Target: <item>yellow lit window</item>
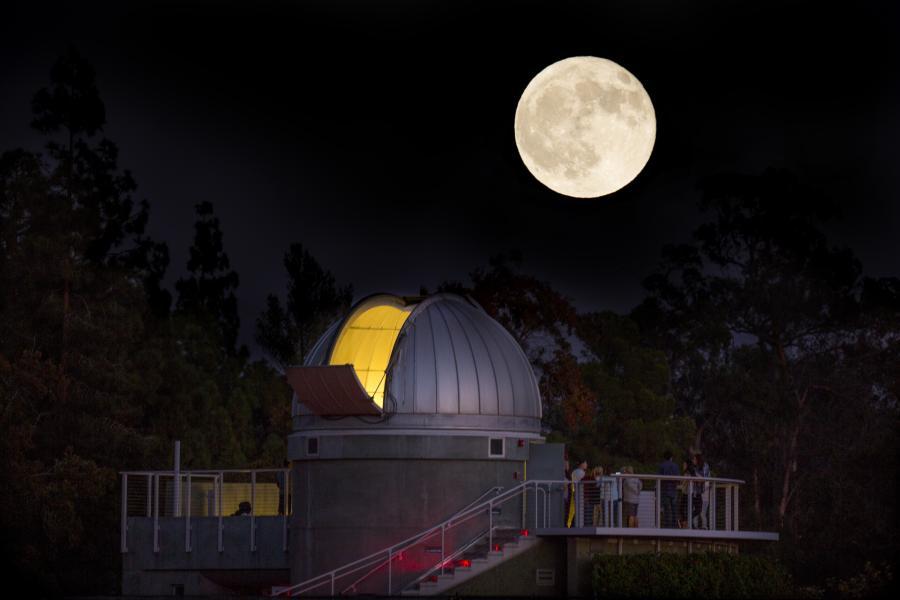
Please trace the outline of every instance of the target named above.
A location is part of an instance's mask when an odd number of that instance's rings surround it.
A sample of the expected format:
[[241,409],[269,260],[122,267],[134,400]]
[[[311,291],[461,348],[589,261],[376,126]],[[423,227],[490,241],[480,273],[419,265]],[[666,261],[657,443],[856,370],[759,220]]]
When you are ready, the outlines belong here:
[[343,328],[334,346],[330,361],[331,365],[351,364],[364,388],[377,406],[382,407],[385,387],[385,374],[395,342],[404,323],[414,306],[403,306],[397,303],[382,303],[363,309],[352,315]]

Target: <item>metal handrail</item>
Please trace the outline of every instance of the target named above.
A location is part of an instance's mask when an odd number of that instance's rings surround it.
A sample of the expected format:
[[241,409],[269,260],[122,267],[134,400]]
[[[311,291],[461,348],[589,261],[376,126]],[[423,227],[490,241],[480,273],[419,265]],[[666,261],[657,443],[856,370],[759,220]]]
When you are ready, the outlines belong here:
[[[243,473],[256,473],[279,472],[289,471],[291,469],[282,467],[282,468],[237,469],[209,469],[187,470],[180,470],[177,473],[183,477],[188,474],[199,475],[212,475],[224,473],[226,474]],[[140,471],[120,471],[119,475],[140,475],[144,476],[153,475],[169,475],[174,476],[177,471],[171,470],[144,470]]]
[[442,568],[449,562],[451,562],[475,545],[486,536],[489,532],[488,530],[484,530],[467,543],[463,545],[460,549],[443,559],[443,561],[438,565],[428,570],[421,576],[414,580],[406,586],[407,589],[419,584],[433,574],[437,569]]
[[[350,590],[355,588],[359,583],[367,578],[372,574],[380,569],[385,565],[392,561],[395,554],[403,551],[418,542],[416,542],[404,548],[392,550],[390,556],[383,561],[377,564],[369,571],[345,588],[342,593],[343,594]],[[496,493],[501,491],[505,488],[502,486],[494,486],[483,493],[474,500],[453,514],[457,515],[462,513],[492,493]],[[458,525],[469,520],[470,516],[465,519],[454,523],[454,525]]]
[[505,489],[503,486],[494,486],[482,494],[477,498],[461,509],[456,513],[459,513],[469,508],[477,503],[487,496],[492,493],[498,493]]
[[363,569],[372,561],[378,559],[387,553],[392,561],[394,553],[402,552],[422,539],[444,529],[444,527],[455,522],[462,523],[459,519],[466,517],[486,507],[490,507],[501,498],[509,499],[527,486],[531,482],[524,482],[478,505],[460,511],[442,522],[391,546],[382,549],[367,556],[279,591],[276,595],[286,595],[293,596],[322,585],[330,579],[332,588],[330,593],[334,596],[334,582],[336,577],[347,575]]

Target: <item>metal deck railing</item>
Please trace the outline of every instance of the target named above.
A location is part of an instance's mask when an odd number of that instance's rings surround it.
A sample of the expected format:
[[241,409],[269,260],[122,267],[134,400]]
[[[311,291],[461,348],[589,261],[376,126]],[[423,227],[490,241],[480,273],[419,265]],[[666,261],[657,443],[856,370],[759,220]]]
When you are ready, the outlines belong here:
[[192,520],[213,518],[218,520],[216,546],[218,552],[224,552],[224,532],[226,523],[247,523],[250,552],[257,549],[257,517],[282,517],[282,548],[287,551],[289,518],[291,513],[290,469],[246,469],[240,470],[142,471],[121,472],[122,491],[121,508],[121,553],[129,552],[129,519],[139,517],[153,520],[152,535],[153,553],[160,553],[160,519],[179,519],[184,521],[184,552],[192,552]]
[[[568,527],[609,529],[614,528],[709,530],[714,531],[739,531],[739,490],[744,481],[739,479],[674,476],[647,474],[617,474],[598,479],[585,479],[578,482],[564,481],[530,481],[534,486],[534,504],[540,508],[533,515],[535,529]],[[630,480],[640,482],[638,494],[632,510],[636,518],[630,524],[627,516],[629,509],[625,502],[625,488]]]
[[[458,561],[494,551],[517,535],[570,535],[647,535],[663,538],[725,536],[731,531],[736,539],[748,533],[739,532],[739,490],[744,481],[736,479],[669,476],[645,474],[613,474],[597,480],[528,480],[508,489],[492,488],[440,523],[364,557],[281,590],[278,595],[333,595],[351,592],[395,595],[455,567]],[[152,544],[152,552],[160,553],[160,520],[184,530],[183,552],[192,552],[195,541],[205,551],[224,552],[225,530],[242,532],[230,544],[239,539],[244,551],[256,552],[258,543],[279,543],[286,552],[291,504],[289,469],[248,470],[138,471],[122,472],[121,552],[128,553],[130,544]],[[626,486],[636,487],[635,480],[641,484],[635,507],[623,504]],[[192,536],[192,523],[201,520],[206,533],[218,531],[218,536]],[[267,518],[266,540],[257,540],[256,519]],[[129,521],[141,526],[141,539],[129,539]],[[630,529],[627,514],[631,509],[637,516]],[[280,537],[273,527],[280,517]],[[172,538],[167,538],[165,552],[170,552]],[[137,547],[149,553],[147,546]]]

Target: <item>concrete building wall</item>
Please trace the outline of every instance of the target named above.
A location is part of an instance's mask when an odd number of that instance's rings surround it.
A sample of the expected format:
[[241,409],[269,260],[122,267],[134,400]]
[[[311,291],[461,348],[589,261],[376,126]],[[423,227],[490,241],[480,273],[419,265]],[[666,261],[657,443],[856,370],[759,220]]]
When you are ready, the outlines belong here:
[[537,542],[533,548],[450,590],[451,596],[478,597],[565,597],[567,587],[566,550],[565,539],[542,539]]
[[191,550],[186,552],[185,543],[186,519],[169,517],[159,519],[159,552],[154,552],[153,541],[154,519],[145,517],[129,517],[128,522],[128,551],[122,555],[123,571],[122,587],[124,595],[172,595],[177,585],[187,595],[225,594],[239,590],[252,590],[256,593],[271,585],[286,584],[289,580],[289,555],[284,548],[284,520],[280,517],[258,517],[254,520],[256,528],[256,548],[251,550],[250,543],[251,518],[247,517],[227,517],[223,519],[223,542],[221,552],[218,543],[219,519],[210,517],[191,518]]
[[[504,441],[504,457],[489,458],[489,436],[414,436],[390,435],[322,436],[318,438],[318,456],[306,456],[308,435],[294,434],[289,445],[289,455],[292,461],[293,517],[291,532],[291,580],[296,583],[336,568],[403,540],[446,519],[475,500],[493,486],[513,487],[521,483],[528,454],[528,445],[510,437]],[[495,526],[521,527],[522,519],[521,503],[510,501],[494,519]],[[476,519],[470,527],[457,529],[446,542],[448,548],[474,534],[480,525]],[[488,522],[485,510],[484,525]]]

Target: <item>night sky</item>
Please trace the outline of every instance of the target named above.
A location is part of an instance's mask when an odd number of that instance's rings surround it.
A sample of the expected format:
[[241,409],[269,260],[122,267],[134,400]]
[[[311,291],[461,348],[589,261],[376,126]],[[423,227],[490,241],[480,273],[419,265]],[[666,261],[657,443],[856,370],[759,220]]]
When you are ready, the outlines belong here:
[[[22,146],[36,149],[40,141],[29,129],[31,95],[49,82],[49,67],[71,41],[95,66],[107,113],[106,135],[120,146],[120,164],[133,172],[152,208],[149,234],[170,244],[169,284],[184,272],[197,202],[212,201],[221,220],[226,249],[241,278],[239,296],[244,342],[251,343],[253,323],[268,293],[285,291],[282,255],[290,243],[300,241],[343,283],[353,283],[356,297],[379,291],[414,293],[448,279],[462,280],[492,255],[515,248],[523,251],[526,270],[550,282],[583,309],[629,310],[644,296],[640,281],[654,269],[663,243],[686,241],[701,218],[696,209],[698,178],[723,171],[757,173],[768,167],[786,167],[840,201],[844,220],[828,227],[836,242],[853,247],[870,276],[900,274],[900,83],[900,14],[888,2],[853,2],[826,8],[819,2],[562,1],[460,2],[208,2],[24,3],[0,8],[0,151]],[[617,61],[639,78],[653,101],[657,119],[657,143],[646,169],[625,189],[597,200],[576,200],[556,194],[534,180],[519,159],[513,134],[513,117],[520,94],[534,75],[557,59],[589,54]]]

